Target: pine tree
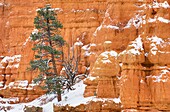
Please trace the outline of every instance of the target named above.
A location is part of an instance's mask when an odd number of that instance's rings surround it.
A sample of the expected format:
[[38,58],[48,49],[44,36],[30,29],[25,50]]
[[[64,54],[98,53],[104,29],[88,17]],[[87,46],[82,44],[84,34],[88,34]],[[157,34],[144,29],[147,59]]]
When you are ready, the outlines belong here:
[[36,33],[32,33],[30,37],[32,38],[30,39],[36,43],[32,49],[35,51],[35,59],[29,62],[32,70],[38,69],[40,74],[39,75],[34,81],[36,83],[40,82],[44,82],[43,89],[47,89],[47,93],[57,93],[58,97],[58,101],[61,101],[62,85],[62,77],[58,75],[57,71],[57,67],[56,64],[60,57],[62,53],[63,52],[59,49],[64,45],[65,42],[60,34],[60,29],[63,27],[61,23],[57,20],[55,10],[52,9],[50,5],[46,5],[45,7],[40,9],[37,11],[37,15],[34,20],[34,22],[35,28],[39,31]]

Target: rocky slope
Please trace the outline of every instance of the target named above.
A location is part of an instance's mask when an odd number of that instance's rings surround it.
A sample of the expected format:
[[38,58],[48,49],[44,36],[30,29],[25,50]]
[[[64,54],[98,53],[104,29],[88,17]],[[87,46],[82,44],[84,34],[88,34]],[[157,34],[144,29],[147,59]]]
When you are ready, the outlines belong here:
[[[31,83],[32,79],[36,76],[36,72],[26,72],[29,62],[33,57],[34,52],[31,51],[32,44],[29,40],[29,35],[33,30],[33,19],[36,13],[35,11],[38,7],[42,7],[46,3],[52,4],[52,6],[57,8],[58,17],[64,25],[64,28],[61,33],[67,42],[71,45],[73,44],[82,48],[80,49],[82,66],[79,68],[90,66],[90,73],[88,78],[83,82],[87,85],[83,96],[96,96],[100,98],[112,98],[121,97],[121,108],[124,109],[134,108],[140,110],[149,110],[156,109],[153,111],[162,110],[170,110],[170,92],[168,86],[170,82],[170,36],[170,0],[79,0],[81,1],[74,0],[68,1],[70,0],[59,1],[45,0],[43,1],[35,0],[28,1],[0,0],[0,21],[1,25],[0,34],[0,56],[0,70],[2,86],[7,85],[12,85],[5,90],[1,90],[0,94],[8,98],[11,94],[5,94],[5,91],[12,92],[10,91],[20,92],[21,94],[13,95],[20,97],[21,101],[25,101],[26,97],[28,100],[33,90],[29,91],[29,89],[35,87]],[[34,91],[32,95],[36,95],[33,98],[37,97],[39,92]],[[24,86],[19,83],[24,83]]]

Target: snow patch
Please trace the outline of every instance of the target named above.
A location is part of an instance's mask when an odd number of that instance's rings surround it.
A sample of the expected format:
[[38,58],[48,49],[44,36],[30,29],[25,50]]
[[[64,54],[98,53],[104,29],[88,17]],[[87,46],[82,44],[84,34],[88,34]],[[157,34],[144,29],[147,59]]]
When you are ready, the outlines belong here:
[[0,6],[3,6],[5,4],[1,3],[0,2]]
[[150,18],[149,17],[148,22],[153,23],[151,22],[156,22],[156,18]]
[[149,8],[160,8],[160,7],[168,9],[166,8],[170,8],[170,6],[167,1],[165,1],[162,3],[158,3],[157,1],[153,1],[153,4],[149,5],[148,4]]
[[81,12],[90,11],[94,11],[96,9],[92,9],[80,10],[73,9],[70,11],[76,13]]
[[166,19],[162,17],[158,17],[158,20],[161,22],[166,23],[170,23],[170,20]]
[[12,108],[7,112],[24,112],[24,110],[23,110],[25,106],[31,107],[33,106],[37,107],[41,107],[43,108],[43,112],[53,112],[53,104],[63,106],[67,105],[67,104],[71,106],[77,106],[81,104],[86,104],[90,101],[104,101],[111,100],[115,102],[116,103],[121,103],[121,102],[120,98],[96,98],[95,96],[89,97],[84,98],[83,94],[86,86],[87,85],[83,84],[83,81],[80,81],[80,82],[74,85],[73,88],[75,88],[75,90],[67,92],[66,90],[62,97],[63,101],[58,102],[56,94],[44,95],[43,95],[40,97],[31,102],[27,103],[11,104],[7,103],[10,101],[18,101],[18,98],[5,99],[3,98],[1,99],[0,97],[0,100],[4,100],[6,103],[4,104],[0,102],[1,107],[6,107],[10,106]]
[[152,76],[152,78],[156,79],[152,81],[156,82],[167,82],[169,78],[168,79],[167,73],[170,71],[166,70],[161,70],[161,74],[158,76]]
[[[60,8],[52,8],[47,10],[51,11],[55,11],[62,12],[64,10]],[[36,12],[40,11],[42,9],[39,8],[35,10],[37,11]]]
[[103,43],[107,44],[111,44],[113,42],[109,41],[106,41]]
[[146,19],[146,14],[145,16],[141,16],[138,14],[136,15],[134,16],[136,17],[131,18],[128,22],[124,28],[124,29],[129,28],[133,25],[135,27],[136,27],[137,30],[141,25],[142,24],[146,24],[145,17]]
[[16,55],[12,56],[6,56],[1,60],[0,65],[1,68],[4,68],[4,65],[3,67],[1,63],[6,63],[13,62],[11,63],[16,62],[17,62],[15,65],[15,63],[12,65],[7,65],[7,67],[12,68],[10,67],[18,68],[19,66],[20,58],[21,60],[21,55]]
[[104,59],[103,58],[102,63],[106,64],[109,63],[113,63],[108,59]]
[[7,104],[11,102],[16,102],[20,100],[16,97],[6,98],[1,98],[0,96],[0,102],[5,103],[3,104]]
[[151,38],[148,38],[151,42],[156,44],[157,45],[162,44],[160,43],[164,43],[164,40],[161,40],[163,39],[156,36],[152,36]]
[[102,24],[98,27],[97,28],[93,34],[95,36],[97,36],[97,32],[101,30],[102,28]]
[[133,41],[131,46],[132,46],[136,49],[140,50],[144,50],[143,47],[142,39],[139,34],[138,38],[135,39],[135,41]]
[[26,80],[17,80],[19,81],[15,81],[13,87],[14,88],[26,89],[28,85],[28,81]]
[[76,42],[73,44],[76,46],[82,46],[84,44],[80,41]]
[[125,50],[121,53],[125,54],[123,53],[128,53],[136,55],[140,55],[141,53],[140,52],[144,50],[143,47],[142,39],[139,34],[138,38],[137,38],[133,41],[132,42],[132,43],[128,46],[132,48],[128,50]]
[[[26,40],[24,44],[22,45],[25,46],[28,42],[28,41],[32,40],[31,39],[30,35]],[[32,34],[37,34],[38,33],[38,29],[34,29],[32,32]]]
[[92,81],[96,79],[97,78],[99,77],[97,77],[89,76],[88,79]]
[[101,52],[101,56],[106,57],[104,58],[108,58],[109,55],[113,57],[117,57],[118,53],[117,55],[117,52],[113,51],[106,51],[102,53]]
[[170,20],[168,19],[162,18],[164,17],[159,17],[155,16],[155,18],[149,18],[148,21],[150,23],[158,21],[157,20],[163,23],[168,23],[166,24],[170,23]]
[[119,29],[119,27],[114,25],[104,25],[103,28],[107,28],[114,29]]

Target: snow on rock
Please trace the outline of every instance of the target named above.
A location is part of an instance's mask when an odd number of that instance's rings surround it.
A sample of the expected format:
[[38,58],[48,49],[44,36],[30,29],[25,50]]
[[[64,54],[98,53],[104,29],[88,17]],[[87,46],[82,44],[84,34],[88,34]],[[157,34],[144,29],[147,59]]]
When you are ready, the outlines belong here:
[[102,24],[98,27],[97,28],[93,34],[93,36],[97,36],[97,32],[101,30],[102,28]]
[[92,81],[96,79],[96,78],[100,78],[97,76],[98,77],[89,76],[88,79]]
[[114,29],[119,29],[119,27],[114,25],[103,25],[103,28],[107,28]]
[[[30,35],[26,40],[23,45],[24,47],[31,39]],[[37,34],[38,33],[38,29],[34,29],[32,32],[32,34]]]
[[145,50],[143,48],[143,44],[142,39],[139,34],[138,38],[137,38],[133,41],[131,43],[128,47],[130,48],[126,50],[125,50],[121,53],[119,54],[125,54],[125,53],[129,54],[140,55],[141,53],[141,51]]
[[[68,92],[67,90],[62,96],[62,101],[58,102],[56,94],[44,95],[43,95],[40,97],[31,102],[27,103],[14,104],[10,104],[8,103],[10,100],[17,101],[17,98],[13,98],[7,99],[1,98],[0,100],[4,100],[6,102],[4,103],[0,102],[1,107],[6,107],[10,106],[12,108],[7,112],[24,112],[24,107],[27,106],[31,107],[33,106],[37,107],[41,107],[43,108],[43,112],[53,112],[53,104],[63,106],[67,105],[67,104],[71,106],[77,106],[81,104],[86,104],[91,101],[101,101],[112,100],[116,103],[121,103],[120,98],[96,98],[95,96],[89,97],[84,98],[83,94],[85,89],[86,84],[83,84],[83,81],[80,81],[80,82],[74,85],[74,86],[72,87],[76,89]],[[24,83],[25,85],[25,80]]]
[[164,3],[160,3],[160,5],[164,8],[170,8],[170,6],[167,1],[164,1]]
[[147,39],[150,41],[151,41],[151,42],[156,44],[157,45],[163,43],[165,41],[163,39],[156,36],[151,36],[153,37]]
[[108,58],[109,55],[113,57],[117,57],[118,53],[117,55],[117,52],[113,51],[106,51],[102,53],[101,52],[101,56]]
[[131,46],[132,46],[137,50],[144,50],[143,47],[142,39],[139,34],[139,37],[135,39],[136,40],[132,42]]
[[149,23],[156,22],[156,18],[149,18],[148,21]]
[[73,9],[70,11],[76,13],[81,12],[92,11],[96,10],[92,8],[92,9],[79,10]]
[[170,6],[167,1],[162,2],[162,3],[155,1],[153,1],[153,4],[149,5],[148,4],[149,8],[161,8],[159,7],[166,8],[170,8]]
[[156,76],[152,76],[152,78],[154,78],[153,82],[166,82],[170,79],[169,78],[167,75],[168,72],[170,72],[169,70],[161,70],[161,71],[160,75]]
[[101,101],[106,102],[104,101],[110,100],[114,101],[116,103],[121,103],[120,97],[118,98],[96,98],[96,97],[91,100],[97,102],[97,101]]
[[[13,56],[6,56],[1,60],[0,64],[0,68],[5,68],[2,63],[4,63],[8,64],[7,67],[12,68],[12,67],[17,68],[19,67],[19,63],[21,58],[21,55],[15,55]],[[8,63],[12,63],[12,65],[10,64]]]
[[146,16],[142,16],[138,14],[136,15],[134,16],[136,17],[131,18],[128,22],[124,28],[124,29],[129,28],[133,25],[135,27],[136,27],[137,30],[141,25],[141,24],[145,24],[145,20]]
[[158,51],[157,45],[162,45],[160,44],[165,42],[164,41],[163,39],[156,36],[152,36],[151,38],[147,38],[150,42],[151,40],[150,48],[151,48],[150,52],[154,55],[156,55],[156,54]]
[[90,49],[92,46],[96,46],[96,44],[92,43],[90,44],[89,44],[82,46],[82,48],[80,49],[84,50],[84,56],[87,57],[91,55],[92,54],[94,53],[90,51]]
[[3,6],[5,4],[1,3],[0,2],[0,6]]
[[56,99],[54,103],[55,105],[59,105],[63,106],[69,104],[67,105],[73,106],[74,106],[74,107],[79,105],[80,104],[85,104],[94,97],[83,98],[85,97],[83,95],[85,88],[86,85],[83,84],[83,81],[82,81],[78,83],[72,88],[77,88],[74,90],[64,94],[62,97],[63,100],[59,102],[58,103]]
[[161,22],[166,23],[170,23],[170,20],[166,19],[162,17],[158,17],[158,20]]
[[[47,10],[53,11],[62,12],[64,10],[60,8],[52,8]],[[37,11],[36,12],[40,10],[40,8],[39,8],[35,10]]]
[[11,98],[1,98],[0,96],[0,103],[7,104],[11,102],[15,102],[14,103],[19,101],[19,98],[15,97]]
[[154,18],[149,18],[148,21],[150,23],[154,22],[159,21],[163,23],[167,23],[166,24],[170,23],[170,20],[168,19],[162,18],[164,17],[159,17],[155,16]]
[[111,44],[113,42],[109,41],[105,41],[104,44]]
[[[109,58],[113,57],[116,58],[117,58],[118,55],[117,52],[113,51],[106,51],[102,53],[99,55],[103,57],[102,58],[101,62],[105,64],[109,63],[113,63],[112,62]],[[101,60],[96,60],[99,61]]]
[[84,44],[80,41],[76,42],[73,44],[76,46],[82,46]]
[[14,90],[16,88],[23,89],[27,89],[28,83],[28,81],[26,80],[17,80],[19,81],[15,81],[13,85]]

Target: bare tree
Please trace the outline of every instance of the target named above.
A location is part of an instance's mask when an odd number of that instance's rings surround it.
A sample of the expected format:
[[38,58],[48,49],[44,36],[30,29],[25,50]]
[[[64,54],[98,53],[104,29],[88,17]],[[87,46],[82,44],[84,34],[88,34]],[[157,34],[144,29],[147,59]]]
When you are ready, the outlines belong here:
[[77,48],[76,50],[74,45],[71,47],[70,48],[68,44],[68,53],[66,58],[63,53],[62,58],[63,58],[62,63],[62,64],[65,70],[66,76],[65,85],[68,90],[72,90],[75,89],[71,87],[76,83],[76,80],[82,77],[87,77],[87,70],[86,72],[82,74],[78,74],[78,71],[79,67],[78,67],[80,63],[81,57],[80,53],[77,51],[79,51]]

